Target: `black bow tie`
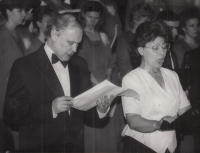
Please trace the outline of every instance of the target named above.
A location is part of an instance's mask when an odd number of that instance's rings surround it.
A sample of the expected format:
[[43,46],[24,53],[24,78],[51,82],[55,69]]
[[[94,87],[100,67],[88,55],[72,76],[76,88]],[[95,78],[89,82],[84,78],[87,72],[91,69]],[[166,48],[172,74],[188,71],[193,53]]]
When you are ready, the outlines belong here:
[[66,67],[68,63],[68,61],[62,61],[54,54],[52,54],[52,64],[54,64],[58,62],[59,60],[63,66],[64,67]]

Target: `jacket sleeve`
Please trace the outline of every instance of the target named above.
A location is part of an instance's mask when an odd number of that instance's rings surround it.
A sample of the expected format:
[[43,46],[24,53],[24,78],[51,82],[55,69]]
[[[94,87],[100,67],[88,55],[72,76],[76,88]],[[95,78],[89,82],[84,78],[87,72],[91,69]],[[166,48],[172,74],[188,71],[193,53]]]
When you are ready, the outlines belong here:
[[88,126],[93,127],[102,128],[106,126],[109,122],[110,118],[107,116],[103,118],[99,118],[98,111],[97,113],[97,108],[95,107],[91,109],[86,112],[85,118],[85,122]]
[[52,105],[52,100],[43,102],[37,102],[37,105],[32,105],[30,101],[30,93],[28,89],[26,79],[25,80],[26,73],[24,69],[23,68],[23,64],[18,61],[20,60],[17,60],[13,65],[10,75],[7,87],[6,95],[5,100],[3,116],[4,121],[7,126],[16,131],[19,130],[19,126],[27,124],[38,124],[42,123],[53,122]]

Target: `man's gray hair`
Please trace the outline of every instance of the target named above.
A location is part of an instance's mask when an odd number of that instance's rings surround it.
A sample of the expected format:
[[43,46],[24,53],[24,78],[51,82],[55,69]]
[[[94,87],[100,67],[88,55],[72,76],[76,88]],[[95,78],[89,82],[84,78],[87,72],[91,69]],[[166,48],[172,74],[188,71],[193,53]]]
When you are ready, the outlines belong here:
[[66,30],[68,28],[73,27],[77,27],[81,29],[82,29],[81,23],[78,20],[75,16],[71,14],[66,13],[64,14],[57,14],[53,19],[52,23],[47,25],[45,32],[45,36],[50,38],[52,29],[56,29],[58,31],[62,30]]

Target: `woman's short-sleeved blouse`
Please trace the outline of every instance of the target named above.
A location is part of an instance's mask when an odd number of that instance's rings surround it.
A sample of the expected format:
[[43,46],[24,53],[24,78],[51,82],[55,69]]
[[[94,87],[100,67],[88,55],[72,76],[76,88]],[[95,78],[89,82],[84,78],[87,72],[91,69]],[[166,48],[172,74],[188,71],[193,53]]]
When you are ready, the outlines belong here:
[[[165,116],[176,116],[179,109],[189,106],[190,104],[183,90],[181,85],[177,74],[173,71],[164,68],[160,68],[164,81],[165,85],[165,89],[161,88],[161,87],[149,73],[145,70],[140,68],[136,68],[136,69],[127,74],[123,79],[122,84],[122,88],[132,89],[138,93],[140,97],[140,101],[131,97],[122,97],[122,102],[124,114],[125,115],[128,113],[133,113],[141,115],[143,118],[151,120],[159,120]],[[167,148],[173,152],[176,147],[176,142],[175,131],[169,131],[165,132],[157,131],[150,133],[141,133],[130,129],[127,124],[123,131],[122,135],[126,135],[130,136],[144,144],[157,152],[164,153]]]

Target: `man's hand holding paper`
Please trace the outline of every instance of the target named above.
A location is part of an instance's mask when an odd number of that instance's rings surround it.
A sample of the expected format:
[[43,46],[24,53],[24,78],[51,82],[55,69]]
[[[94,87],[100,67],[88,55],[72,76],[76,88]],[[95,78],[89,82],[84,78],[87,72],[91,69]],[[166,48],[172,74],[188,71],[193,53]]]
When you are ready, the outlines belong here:
[[129,89],[124,89],[113,84],[107,80],[104,81],[92,88],[78,96],[74,98],[74,103],[73,107],[77,109],[86,111],[96,106],[97,104],[96,102],[98,98],[99,98],[106,95],[108,96],[113,95],[114,98],[118,96],[118,95],[123,96],[130,96],[134,98],[139,99],[139,95],[134,91]]
[[63,97],[59,97],[53,100],[52,105],[53,111],[56,115],[57,114],[61,112],[64,112],[70,110],[70,107],[74,106],[73,105],[73,98],[66,96],[61,96]]
[[102,113],[106,113],[111,104],[114,99],[114,97],[112,94],[109,99],[107,95],[106,95],[104,96],[103,96],[96,101],[97,105],[97,110]]

